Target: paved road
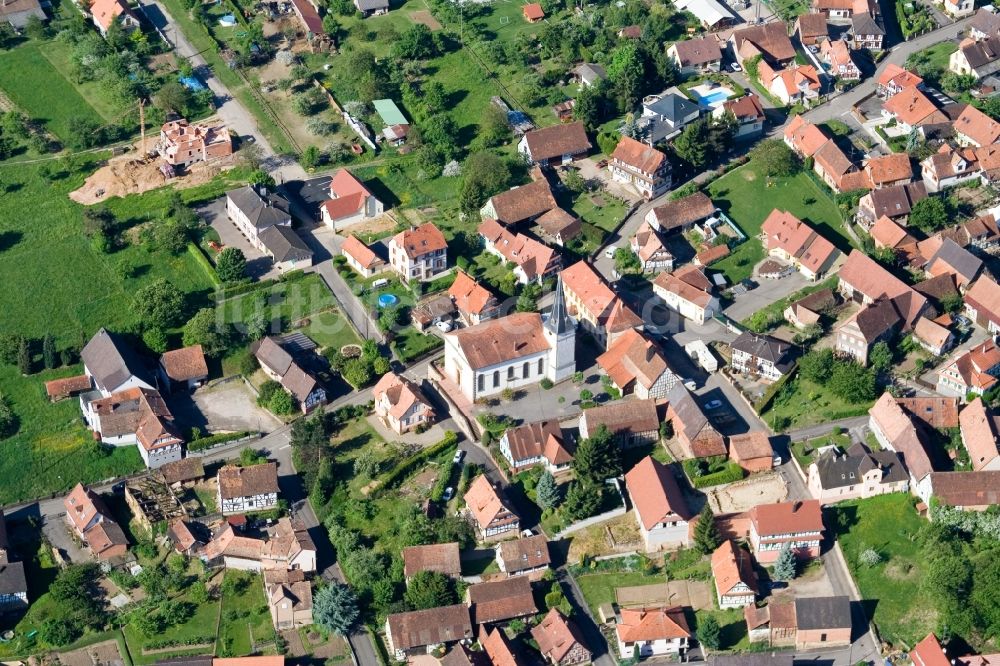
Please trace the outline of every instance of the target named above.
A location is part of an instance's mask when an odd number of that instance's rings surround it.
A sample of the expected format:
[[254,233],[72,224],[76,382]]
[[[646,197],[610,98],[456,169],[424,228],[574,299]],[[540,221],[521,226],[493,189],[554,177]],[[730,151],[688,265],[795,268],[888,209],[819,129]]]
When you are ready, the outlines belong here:
[[140,5],[148,19],[163,33],[178,55],[188,60],[215,95],[217,114],[231,130],[242,136],[252,136],[266,157],[265,168],[280,181],[306,178],[306,171],[292,158],[278,156],[260,131],[255,118],[231,93],[225,85],[214,75],[204,59],[188,40],[164,6],[155,0],[147,0],[144,5]]
[[582,591],[564,564],[556,570],[556,578],[561,584],[566,597],[574,608],[574,621],[582,632],[584,640],[592,651],[592,661],[595,666],[616,666],[617,661],[610,653],[610,647],[599,629],[595,619],[591,615]]
[[866,415],[863,416],[853,417],[846,418],[806,427],[790,431],[784,434],[792,441],[800,441],[817,437],[830,433],[835,427],[839,427],[845,430],[852,430],[861,428],[867,425],[869,421],[869,417]]

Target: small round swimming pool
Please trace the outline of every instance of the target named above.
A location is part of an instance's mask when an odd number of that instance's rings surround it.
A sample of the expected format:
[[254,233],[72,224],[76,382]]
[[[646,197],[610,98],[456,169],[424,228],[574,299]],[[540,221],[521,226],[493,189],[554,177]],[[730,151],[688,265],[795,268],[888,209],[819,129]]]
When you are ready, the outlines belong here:
[[397,304],[399,300],[397,296],[391,293],[384,293],[378,297],[378,305],[383,308],[391,306]]

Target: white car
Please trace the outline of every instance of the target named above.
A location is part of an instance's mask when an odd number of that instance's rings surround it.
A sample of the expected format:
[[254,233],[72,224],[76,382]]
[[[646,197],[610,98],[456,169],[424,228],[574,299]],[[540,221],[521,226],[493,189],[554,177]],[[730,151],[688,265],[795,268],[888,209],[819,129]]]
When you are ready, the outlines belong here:
[[458,449],[455,454],[453,458],[453,463],[456,464],[460,463],[464,457],[465,453],[462,449]]
[[449,486],[444,491],[442,497],[443,501],[450,501],[454,496],[454,488]]
[[688,379],[683,382],[683,384],[689,391],[694,391],[698,388],[696,382],[692,379]]
[[610,246],[605,249],[604,254],[606,258],[613,259],[614,255],[618,248],[615,246]]
[[734,62],[730,64],[730,69],[734,72],[741,72],[742,68],[740,64],[735,62]]
[[445,321],[440,321],[436,323],[436,327],[441,331],[446,333],[452,330],[452,323]]

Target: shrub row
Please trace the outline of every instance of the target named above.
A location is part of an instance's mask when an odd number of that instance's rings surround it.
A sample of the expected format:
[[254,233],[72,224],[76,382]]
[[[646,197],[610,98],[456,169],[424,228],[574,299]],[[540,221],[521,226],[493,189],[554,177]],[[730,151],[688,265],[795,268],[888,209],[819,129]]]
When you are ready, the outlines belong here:
[[744,470],[736,463],[729,463],[725,469],[718,472],[708,474],[690,479],[697,489],[729,483],[742,480],[744,476]]
[[375,491],[375,495],[395,486],[408,476],[416,468],[447,449],[456,445],[458,441],[457,434],[448,430],[441,441],[396,464],[392,469],[382,476]]
[[214,295],[216,301],[224,300],[239,295],[269,288],[278,284],[284,283],[295,282],[305,278],[307,274],[300,270],[295,270],[284,274],[278,278],[274,278],[255,282],[240,283],[219,289]]
[[237,440],[257,434],[255,431],[241,431],[237,432],[218,434],[200,438],[190,442],[187,445],[188,451],[197,451],[207,449],[219,444]]
[[180,638],[164,639],[145,643],[142,648],[146,651],[174,647],[214,644],[215,640],[214,636],[194,636],[186,638]]

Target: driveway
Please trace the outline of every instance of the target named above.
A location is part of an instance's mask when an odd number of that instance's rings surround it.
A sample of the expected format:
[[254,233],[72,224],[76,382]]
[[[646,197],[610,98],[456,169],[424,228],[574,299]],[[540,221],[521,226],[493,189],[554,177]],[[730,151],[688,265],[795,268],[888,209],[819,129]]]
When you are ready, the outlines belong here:
[[195,208],[199,216],[216,231],[219,236],[221,244],[225,247],[235,247],[242,251],[247,261],[247,274],[251,279],[259,280],[279,277],[279,271],[275,268],[271,259],[252,245],[243,234],[229,218],[226,212],[226,198],[222,197],[213,201]]
[[[723,313],[735,321],[741,321],[758,311],[795,292],[811,284],[800,272],[796,271],[779,279],[771,279],[759,278],[757,281],[760,286],[737,297],[734,302]],[[746,242],[757,242],[756,239],[751,239]]]
[[65,513],[43,516],[42,533],[50,545],[58,549],[71,561],[76,563],[91,561],[89,553],[82,548],[72,534],[66,521]]
[[190,394],[179,393],[168,396],[168,405],[177,419],[185,428],[185,433],[195,426],[205,432],[253,430],[261,432],[272,432],[283,424],[268,411],[257,406],[255,396],[240,378],[212,386],[202,387]]

